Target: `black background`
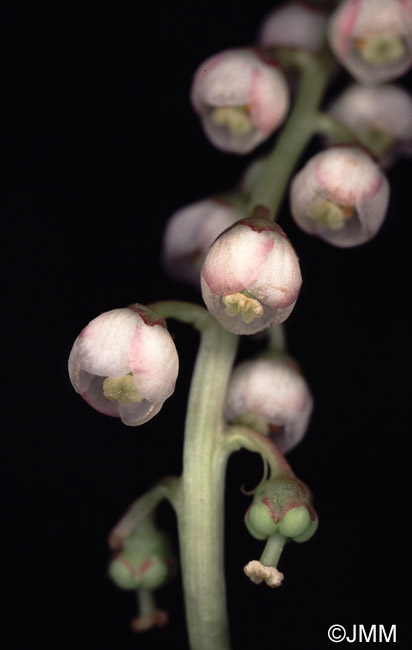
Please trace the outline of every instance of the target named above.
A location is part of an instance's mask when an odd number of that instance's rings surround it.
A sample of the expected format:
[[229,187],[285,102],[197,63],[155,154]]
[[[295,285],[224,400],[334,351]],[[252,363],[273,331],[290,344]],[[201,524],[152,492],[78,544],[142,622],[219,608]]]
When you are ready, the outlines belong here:
[[[134,595],[118,591],[105,576],[109,553],[105,537],[129,503],[165,474],[180,472],[185,404],[198,338],[187,326],[170,323],[182,365],[174,396],[166,402],[160,414],[142,428],[129,428],[90,409],[74,392],[67,377],[67,361],[73,341],[84,326],[99,313],[137,301],[143,303],[170,298],[201,301],[197,293],[168,279],[158,263],[162,230],[169,216],[181,206],[234,186],[252,155],[243,158],[216,151],[206,140],[187,99],[192,74],[202,60],[222,49],[252,43],[261,20],[274,2],[153,2],[4,2],[0,4],[2,114],[0,140],[4,284],[12,299],[2,318],[8,329],[2,352],[4,378],[2,455],[5,499],[4,570],[11,569],[11,588],[6,589],[13,634],[7,647],[27,647],[26,635],[46,648],[83,644],[92,649],[173,647],[187,649],[179,579],[159,593],[159,605],[171,612],[169,627],[136,637],[128,628],[135,611]],[[286,579],[278,591],[252,585],[243,574],[244,563],[260,556],[261,544],[249,537],[241,520],[250,500],[239,492],[242,483],[251,488],[261,479],[261,464],[255,456],[241,451],[229,461],[227,489],[227,579],[234,650],[257,648],[288,650],[328,648],[327,629],[331,624],[398,624],[398,648],[409,648],[408,628],[402,616],[409,558],[406,552],[410,536],[409,441],[410,293],[409,286],[411,161],[403,160],[389,174],[392,190],[388,219],[373,242],[351,250],[335,249],[300,232],[291,219],[285,202],[279,220],[300,255],[304,283],[299,301],[286,326],[290,352],[302,366],[315,398],[315,410],[306,439],[288,457],[296,474],[313,489],[321,526],[308,544],[287,546],[279,565]],[[175,537],[175,520],[165,505],[159,518]],[[245,358],[254,352],[255,343],[242,339],[239,356]],[[330,97],[349,79],[344,72],[332,82]],[[412,87],[410,72],[401,82]],[[306,155],[320,147],[314,140]]]

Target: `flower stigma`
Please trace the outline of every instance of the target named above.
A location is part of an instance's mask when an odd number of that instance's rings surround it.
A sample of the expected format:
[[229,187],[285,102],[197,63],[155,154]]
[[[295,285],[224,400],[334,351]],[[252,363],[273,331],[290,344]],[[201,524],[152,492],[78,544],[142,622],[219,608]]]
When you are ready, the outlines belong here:
[[353,207],[349,206],[343,206],[336,204],[332,201],[324,200],[315,205],[308,214],[309,218],[317,221],[319,227],[323,229],[329,229],[333,231],[338,231],[343,229],[347,220],[354,216],[355,211]]
[[363,59],[370,64],[377,66],[397,61],[403,57],[405,53],[405,46],[401,37],[394,35],[382,35],[361,39],[355,40],[355,46]]
[[129,373],[117,378],[110,377],[106,378],[103,383],[103,391],[104,395],[108,400],[112,401],[116,400],[125,405],[128,404],[141,402],[144,398],[136,389],[132,375]]
[[248,106],[221,106],[212,110],[211,115],[211,120],[216,126],[227,127],[231,134],[235,136],[247,134],[252,130],[253,126],[252,122],[249,116]]
[[222,301],[226,307],[225,311],[228,316],[233,317],[239,314],[241,315],[242,319],[245,323],[251,323],[255,318],[259,318],[263,315],[264,309],[260,302],[245,290],[244,291],[231,294],[222,297]]

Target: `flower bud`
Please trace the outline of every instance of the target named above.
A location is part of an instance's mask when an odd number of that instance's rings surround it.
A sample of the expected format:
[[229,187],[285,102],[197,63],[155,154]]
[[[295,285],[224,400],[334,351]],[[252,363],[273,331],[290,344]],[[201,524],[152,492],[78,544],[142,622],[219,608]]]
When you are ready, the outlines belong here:
[[298,258],[291,244],[283,231],[278,225],[263,219],[242,219],[229,228],[218,237],[211,247],[206,257],[201,274],[201,286],[203,298],[209,311],[227,330],[239,334],[253,334],[273,325],[281,323],[290,315],[298,296],[302,282]]
[[265,540],[276,534],[289,538],[299,542],[308,540],[315,533],[318,523],[317,516],[313,508],[309,489],[300,481],[295,478],[274,478],[262,482],[255,493],[253,501],[245,516],[245,523],[251,535],[260,540]]
[[200,271],[205,257],[210,246],[220,233],[242,218],[241,210],[232,203],[216,198],[211,198],[185,206],[172,215],[166,227],[163,242],[163,262],[165,269],[170,276],[178,280],[182,280],[198,287],[200,282]]
[[178,358],[175,346],[166,326],[164,319],[142,305],[137,304],[121,309],[116,309],[102,314],[90,322],[82,331],[74,343],[69,360],[69,377],[76,391],[95,409],[105,414],[120,418],[125,424],[133,426],[146,422],[159,412],[165,400],[173,393],[178,371]]
[[191,92],[191,101],[194,109],[199,115],[205,133],[212,143],[221,150],[238,154],[246,154],[267,139],[283,122],[289,107],[289,89],[282,72],[273,65],[265,62],[253,51],[245,49],[230,49],[211,57],[199,66],[194,76]]
[[389,183],[379,167],[370,156],[357,147],[333,147],[319,153],[310,159],[299,173],[292,180],[290,192],[291,212],[296,223],[308,234],[316,235],[328,243],[341,247],[357,246],[371,240],[376,234],[384,221],[389,199]]
[[[306,432],[313,407],[313,402],[310,390],[295,363],[287,355],[264,357],[241,363],[234,369],[229,385],[226,400],[225,416],[228,421],[248,425],[270,436],[282,453],[286,453],[296,446],[301,440]],[[262,424],[254,426],[253,418]]]
[[110,562],[108,571],[110,579],[120,588],[126,590],[144,589],[151,590],[157,589],[168,581],[174,575],[174,558],[168,537],[151,524],[144,523],[125,541],[122,550],[114,556]]
[[353,84],[330,104],[329,112],[349,128],[359,141],[363,145],[386,167],[395,162],[397,155],[412,153],[412,96],[402,88],[392,84],[377,86],[366,86]]
[[377,84],[397,78],[407,71],[412,64],[412,0],[344,0],[331,16],[328,28],[328,35],[331,48],[339,60],[358,81],[367,84]]
[[268,48],[275,47],[301,49],[315,51],[320,49],[324,40],[326,33],[326,14],[315,8],[300,2],[288,2],[283,5],[275,9],[267,15],[262,24],[259,35],[258,40],[259,45]]

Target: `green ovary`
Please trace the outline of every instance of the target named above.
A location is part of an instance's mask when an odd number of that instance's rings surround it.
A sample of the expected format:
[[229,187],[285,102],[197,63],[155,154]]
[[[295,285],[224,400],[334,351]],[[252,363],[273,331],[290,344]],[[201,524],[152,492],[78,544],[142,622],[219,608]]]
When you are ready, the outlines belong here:
[[244,291],[221,297],[225,307],[225,312],[228,316],[233,317],[240,314],[244,323],[251,323],[256,318],[260,318],[263,314],[264,309],[263,308],[259,301],[246,291]]
[[394,35],[385,35],[383,36],[378,36],[356,40],[355,45],[361,56],[367,63],[378,66],[384,64],[388,64],[392,62],[397,61],[405,55],[405,46],[401,37]]
[[253,129],[253,125],[249,115],[247,107],[241,106],[222,106],[212,110],[210,118],[213,123],[218,126],[227,127],[232,135],[244,135],[248,133]]
[[312,208],[308,214],[308,218],[315,220],[321,229],[329,229],[333,231],[338,231],[343,229],[346,223],[354,214],[354,208],[347,206],[341,206],[331,201],[325,200],[318,203]]
[[125,405],[140,402],[144,399],[137,391],[134,383],[133,377],[130,373],[117,378],[107,377],[103,383],[103,388],[104,396],[111,401],[115,401],[116,400]]

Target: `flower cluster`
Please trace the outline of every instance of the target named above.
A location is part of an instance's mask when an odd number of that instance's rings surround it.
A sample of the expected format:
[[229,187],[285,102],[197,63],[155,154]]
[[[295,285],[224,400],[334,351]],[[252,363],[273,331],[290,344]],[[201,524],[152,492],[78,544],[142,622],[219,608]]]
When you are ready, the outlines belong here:
[[[121,523],[123,533],[109,567],[109,578],[122,589],[153,592],[174,573],[168,539],[154,527],[151,514],[162,498],[167,498],[185,523],[179,527],[191,542],[180,545],[186,561],[181,566],[203,571],[201,585],[209,579],[204,569],[213,570],[192,548],[196,541],[200,556],[214,522],[209,520],[217,507],[209,482],[216,481],[229,452],[242,440],[246,448],[261,452],[268,469],[244,518],[251,536],[267,543],[260,561],[252,560],[244,569],[253,582],[278,586],[283,578],[276,565],[286,540],[308,541],[319,524],[309,488],[296,478],[283,455],[297,446],[307,432],[313,408],[312,393],[299,367],[279,342],[280,325],[292,314],[303,283],[297,252],[281,226],[274,222],[287,189],[291,216],[302,230],[340,248],[363,245],[377,235],[384,221],[390,198],[390,186],[384,171],[402,155],[412,153],[412,96],[391,82],[412,66],[412,0],[343,0],[331,16],[295,1],[276,8],[263,21],[254,47],[227,49],[206,59],[195,72],[189,98],[212,145],[229,154],[247,154],[271,137],[292,112],[281,137],[270,152],[251,163],[233,192],[206,198],[180,208],[171,215],[163,235],[162,266],[171,277],[200,289],[207,310],[188,303],[157,303],[157,310],[195,325],[206,338],[202,338],[189,409],[189,443],[184,465],[188,482],[174,477],[154,487]],[[69,359],[69,375],[76,392],[97,411],[119,418],[128,426],[142,425],[158,413],[175,388],[179,366],[176,348],[163,317],[139,303],[100,314],[83,329],[75,341]],[[322,94],[333,71],[327,39],[334,55],[356,79],[322,111],[320,107]],[[253,335],[265,331],[266,350],[232,367],[237,335]],[[165,623],[167,616],[157,609],[146,611],[132,623],[136,631]],[[312,156],[294,173],[299,156],[312,136],[322,134],[321,150]],[[296,112],[290,103],[295,91],[299,93]],[[302,75],[301,87],[295,82]]]

